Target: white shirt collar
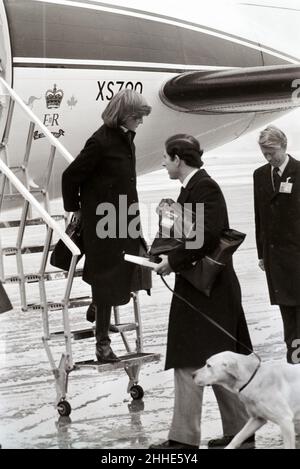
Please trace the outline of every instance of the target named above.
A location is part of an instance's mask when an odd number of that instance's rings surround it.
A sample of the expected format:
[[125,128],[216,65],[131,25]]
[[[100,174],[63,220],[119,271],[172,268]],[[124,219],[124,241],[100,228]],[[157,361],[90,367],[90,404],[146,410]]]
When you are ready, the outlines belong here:
[[127,133],[129,130],[124,126],[120,125],[120,128],[125,132],[123,133]]
[[[281,177],[289,161],[289,157],[287,154],[286,157],[283,163],[278,167],[279,169],[278,173],[280,177]],[[272,169],[272,173],[274,169],[274,168],[273,166]]]
[[188,183],[194,175],[195,174],[199,171],[199,168],[194,169],[191,173],[188,174],[188,175],[184,180],[182,183],[182,186],[185,187],[186,187]]

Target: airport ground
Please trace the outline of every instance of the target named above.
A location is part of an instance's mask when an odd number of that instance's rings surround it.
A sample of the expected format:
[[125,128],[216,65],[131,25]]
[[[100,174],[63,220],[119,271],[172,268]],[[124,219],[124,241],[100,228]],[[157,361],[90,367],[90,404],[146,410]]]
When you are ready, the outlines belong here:
[[[70,374],[68,398],[73,408],[70,417],[59,417],[54,405],[55,397],[55,387],[49,363],[41,340],[42,332],[42,322],[39,312],[20,311],[17,285],[8,285],[7,290],[16,308],[0,317],[0,442],[3,448],[37,448],[114,449],[147,448],[151,443],[166,439],[173,408],[173,370],[164,371],[164,363],[170,295],[158,276],[154,275],[151,298],[143,292],[140,296],[145,351],[161,353],[160,362],[146,364],[141,368],[140,383],[146,392],[142,401],[133,401],[126,392],[128,381],[126,373],[122,370],[114,370],[100,373],[94,370],[79,370]],[[231,226],[248,234],[246,240],[234,257],[234,263],[242,287],[244,307],[255,350],[266,360],[283,361],[285,357],[281,320],[278,307],[270,307],[264,273],[258,269],[254,237],[254,225],[252,191],[252,170],[262,163],[258,155],[243,159],[228,155],[222,159],[208,154],[206,161],[207,170],[221,185],[228,204]],[[159,202],[162,197],[176,198],[180,184],[169,180],[165,172],[158,172],[139,178],[140,200],[146,207]],[[212,392],[208,387],[205,391],[203,410],[201,448],[205,449],[208,439],[221,435],[221,425],[217,406]],[[257,448],[277,449],[283,447],[279,428],[272,424],[268,424],[257,432]],[[93,359],[94,339],[74,342],[73,351],[75,360]],[[74,328],[85,327],[85,312],[83,308],[69,313]],[[49,292],[50,296],[61,298],[64,281],[52,282]],[[89,291],[80,279],[75,279],[73,289],[79,296]],[[120,338],[113,336],[113,350],[120,354],[124,352]],[[124,321],[132,316],[132,305],[127,305],[120,310]],[[55,312],[51,321],[54,328],[60,329],[61,313]],[[38,298],[38,287],[32,285],[28,291],[31,302]],[[57,362],[62,352],[61,346],[57,344],[52,348]],[[148,237],[155,235],[156,227],[152,223]],[[32,243],[40,236],[39,232],[29,236]],[[33,256],[25,268],[29,270],[35,262]],[[8,235],[3,234],[3,244],[9,244]],[[134,335],[130,332],[129,338],[134,341]],[[172,285],[174,279],[170,275],[169,281]]]

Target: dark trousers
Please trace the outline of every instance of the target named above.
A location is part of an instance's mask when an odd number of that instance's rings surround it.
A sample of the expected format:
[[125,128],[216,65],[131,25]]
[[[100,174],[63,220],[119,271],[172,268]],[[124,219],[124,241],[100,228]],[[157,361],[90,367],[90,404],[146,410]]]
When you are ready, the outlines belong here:
[[291,306],[279,305],[282,317],[284,330],[284,339],[286,343],[287,349],[287,362],[293,364],[300,364],[300,306]]
[[103,304],[97,293],[97,287],[92,285],[92,293],[93,301],[96,305],[97,309],[96,314],[96,344],[101,345],[110,344],[109,331],[110,322],[112,306],[110,305]]

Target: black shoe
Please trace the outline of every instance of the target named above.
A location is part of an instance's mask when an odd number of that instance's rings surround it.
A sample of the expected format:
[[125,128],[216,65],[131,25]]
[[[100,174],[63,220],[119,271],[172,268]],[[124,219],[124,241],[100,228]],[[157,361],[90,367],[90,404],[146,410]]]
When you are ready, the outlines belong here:
[[198,446],[195,446],[187,444],[182,443],[177,441],[171,440],[167,440],[159,444],[153,444],[149,446],[149,449],[198,449]]
[[98,362],[101,363],[115,363],[120,361],[120,358],[117,357],[112,350],[109,344],[105,345],[96,345],[96,357]]
[[[214,439],[208,441],[208,449],[220,449],[225,447],[230,444],[235,435],[224,435],[222,438]],[[253,449],[255,445],[255,435],[253,435],[244,441],[240,447],[242,449]]]

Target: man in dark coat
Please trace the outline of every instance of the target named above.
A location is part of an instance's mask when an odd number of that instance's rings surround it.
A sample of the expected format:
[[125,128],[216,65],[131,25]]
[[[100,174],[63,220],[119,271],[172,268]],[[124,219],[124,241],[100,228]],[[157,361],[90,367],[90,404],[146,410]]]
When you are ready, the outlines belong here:
[[92,286],[93,300],[96,304],[96,355],[99,362],[106,363],[118,361],[110,346],[110,341],[108,333],[112,306],[127,304],[130,298],[131,285],[134,269],[133,265],[124,261],[124,252],[138,256],[141,236],[139,222],[138,199],[136,187],[136,167],[134,137],[136,128],[143,122],[143,117],[149,114],[151,110],[142,95],[130,90],[123,90],[113,97],[102,114],[104,124],[89,138],[80,154],[63,173],[62,182],[62,191],[65,211],[75,212],[75,217],[81,221],[83,232],[83,249],[86,257],[83,274],[83,279]]
[[254,171],[254,190],[256,237],[259,265],[266,273],[270,299],[272,305],[279,305],[283,321],[284,331],[284,337],[287,349],[287,362],[296,364],[300,361],[297,353],[300,343],[300,162],[287,154],[287,139],[284,133],[274,126],[269,126],[260,133],[259,144],[262,152],[268,163]]
[[[159,274],[166,275],[173,271],[176,272],[175,292],[185,299],[200,311],[208,315],[246,347],[241,346],[210,322],[173,294],[169,320],[166,362],[166,369],[175,368],[175,401],[172,424],[167,441],[159,445],[151,446],[155,448],[171,448],[198,447],[200,442],[200,429],[203,389],[194,384],[192,374],[197,368],[202,367],[210,356],[216,353],[228,350],[240,353],[249,353],[251,342],[241,302],[240,286],[231,262],[227,264],[217,278],[212,290],[210,297],[205,296],[180,275],[180,271],[190,268],[193,262],[212,252],[218,244],[222,230],[228,228],[228,220],[226,204],[220,188],[204,169],[200,169],[203,164],[201,159],[202,153],[198,140],[188,135],[182,134],[167,139],[164,158],[164,164],[171,179],[179,179],[183,185],[178,201],[181,205],[192,204],[193,213],[196,213],[196,204],[204,204],[204,244],[196,249],[188,249],[184,246],[170,252],[168,256],[161,256],[163,259],[156,269]],[[222,418],[224,437],[210,442],[209,447],[226,445],[248,420],[244,406],[233,394],[218,386],[213,386]]]

